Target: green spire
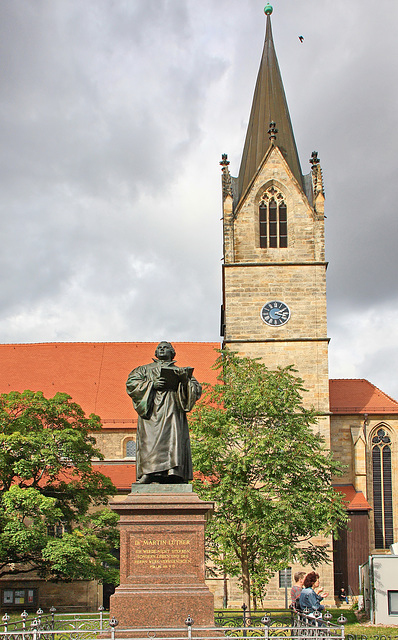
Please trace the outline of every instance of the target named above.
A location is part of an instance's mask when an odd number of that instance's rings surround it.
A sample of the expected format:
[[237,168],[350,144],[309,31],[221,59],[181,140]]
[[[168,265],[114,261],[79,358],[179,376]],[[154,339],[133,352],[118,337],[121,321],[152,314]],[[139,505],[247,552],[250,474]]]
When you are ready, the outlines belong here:
[[264,10],[267,15],[267,23],[264,47],[256,84],[247,132],[239,173],[239,199],[242,197],[258,170],[271,143],[269,135],[270,123],[276,123],[277,134],[272,138],[272,143],[280,149],[293,174],[301,185],[302,183],[302,174],[287,103],[273,41],[270,14],[273,8],[268,4]]

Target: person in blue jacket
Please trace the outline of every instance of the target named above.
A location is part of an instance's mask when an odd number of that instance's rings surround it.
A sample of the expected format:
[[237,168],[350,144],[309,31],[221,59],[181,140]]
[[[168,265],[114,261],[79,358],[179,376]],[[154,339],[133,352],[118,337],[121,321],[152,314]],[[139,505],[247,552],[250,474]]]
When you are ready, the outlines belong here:
[[321,600],[329,594],[322,591],[319,586],[319,574],[315,572],[309,572],[305,578],[303,588],[300,595],[299,603],[302,611],[308,609],[311,615],[312,614],[320,613],[325,607],[321,604]]

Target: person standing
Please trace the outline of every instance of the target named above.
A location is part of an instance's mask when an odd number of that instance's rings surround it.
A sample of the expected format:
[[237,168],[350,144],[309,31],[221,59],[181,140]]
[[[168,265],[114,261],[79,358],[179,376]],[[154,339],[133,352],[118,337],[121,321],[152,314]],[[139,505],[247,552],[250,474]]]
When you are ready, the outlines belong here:
[[291,594],[290,592],[291,600],[291,606],[295,607],[296,601],[299,597],[303,587],[304,580],[306,575],[304,571],[299,571],[294,574],[294,578],[295,584],[291,588]]
[[321,600],[327,596],[328,592],[323,592],[319,585],[319,574],[315,572],[311,572],[306,575],[304,581],[303,588],[301,592],[299,601],[301,610],[309,609],[309,615],[315,616],[316,614],[320,614],[325,607],[321,604]]

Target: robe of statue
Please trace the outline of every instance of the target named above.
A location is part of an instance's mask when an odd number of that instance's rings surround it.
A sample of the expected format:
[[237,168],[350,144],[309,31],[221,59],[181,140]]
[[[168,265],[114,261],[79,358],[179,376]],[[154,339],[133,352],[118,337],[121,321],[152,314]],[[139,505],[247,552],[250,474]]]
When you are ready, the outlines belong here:
[[167,390],[156,390],[153,385],[155,379],[160,377],[161,368],[175,366],[173,362],[167,362],[156,360],[151,364],[139,366],[130,373],[126,384],[127,392],[132,399],[134,407],[138,414],[137,437],[137,453],[136,457],[137,481],[143,474],[161,473],[173,469],[173,474],[181,477],[186,482],[192,479],[192,464],[189,433],[186,413],[191,410],[201,394],[201,386],[193,376],[186,384],[179,383],[177,391]]

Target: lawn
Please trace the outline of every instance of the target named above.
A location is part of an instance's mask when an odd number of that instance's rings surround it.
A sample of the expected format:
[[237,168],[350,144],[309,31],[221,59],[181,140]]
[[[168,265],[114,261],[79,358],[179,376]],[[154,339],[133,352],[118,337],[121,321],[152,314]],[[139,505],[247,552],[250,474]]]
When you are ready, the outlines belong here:
[[[328,609],[333,616],[331,622],[338,625],[337,620],[342,613],[347,619],[345,626],[345,635],[347,640],[398,640],[398,627],[386,627],[378,625],[372,625],[365,619],[359,623],[356,613],[352,609],[332,608]],[[273,621],[278,619],[290,620],[290,610],[268,610],[252,612],[253,617],[260,618],[265,615],[269,615]],[[225,617],[236,616],[237,620],[242,618],[242,610],[217,610],[216,613],[222,613]]]

